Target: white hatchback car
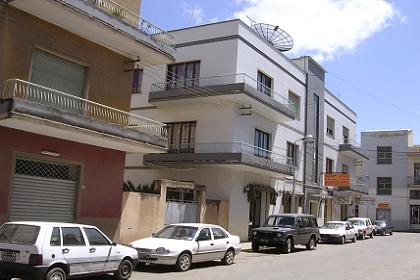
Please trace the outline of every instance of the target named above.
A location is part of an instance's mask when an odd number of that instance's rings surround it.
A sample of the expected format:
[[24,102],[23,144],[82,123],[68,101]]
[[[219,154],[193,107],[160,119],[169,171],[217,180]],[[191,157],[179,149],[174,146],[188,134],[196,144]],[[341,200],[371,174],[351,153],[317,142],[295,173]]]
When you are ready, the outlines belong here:
[[372,238],[374,237],[375,229],[373,224],[370,219],[371,218],[364,218],[358,217],[356,218],[349,218],[347,221],[353,224],[353,225],[358,232],[358,238],[364,240],[368,235],[371,239]]
[[330,221],[321,226],[320,231],[321,241],[326,242],[338,242],[344,244],[349,240],[356,243],[357,235],[357,231],[350,222],[340,221]]
[[186,271],[191,267],[192,263],[210,261],[219,259],[224,264],[229,265],[233,264],[235,257],[241,250],[239,237],[231,234],[221,227],[217,225],[193,223],[186,223],[182,224],[174,224],[166,226],[151,237],[135,241],[128,245],[136,248],[139,254],[139,265],[150,264],[157,264],[174,265],[178,271]]
[[137,251],[132,248],[120,245],[113,242],[95,226],[65,223],[29,222],[11,222],[3,224],[0,228],[0,279],[20,278],[29,279],[62,280],[79,276],[103,274],[113,272],[115,279],[120,280],[129,279],[138,259]]

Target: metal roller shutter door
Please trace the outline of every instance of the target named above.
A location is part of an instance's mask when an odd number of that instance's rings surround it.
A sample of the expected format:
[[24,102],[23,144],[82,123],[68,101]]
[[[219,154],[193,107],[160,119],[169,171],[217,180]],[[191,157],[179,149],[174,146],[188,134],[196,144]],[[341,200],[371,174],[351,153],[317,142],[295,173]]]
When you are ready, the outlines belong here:
[[78,167],[64,164],[56,164],[51,162],[34,160],[21,158],[16,159],[16,169],[13,182],[13,186],[10,209],[10,220],[14,221],[25,220],[43,221],[66,222],[74,222],[76,189],[77,183],[76,177]]

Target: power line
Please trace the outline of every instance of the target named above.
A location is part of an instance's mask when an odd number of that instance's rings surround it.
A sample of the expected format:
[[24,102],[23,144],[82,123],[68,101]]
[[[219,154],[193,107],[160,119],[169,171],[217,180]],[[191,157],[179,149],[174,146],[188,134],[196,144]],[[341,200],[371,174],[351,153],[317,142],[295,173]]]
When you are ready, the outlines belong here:
[[332,76],[351,87],[380,101],[401,111],[415,116],[420,118],[420,114],[408,110],[398,105],[393,103],[374,94],[366,90],[365,90],[358,86],[353,83],[349,82],[337,75],[331,72],[328,72],[328,74]]

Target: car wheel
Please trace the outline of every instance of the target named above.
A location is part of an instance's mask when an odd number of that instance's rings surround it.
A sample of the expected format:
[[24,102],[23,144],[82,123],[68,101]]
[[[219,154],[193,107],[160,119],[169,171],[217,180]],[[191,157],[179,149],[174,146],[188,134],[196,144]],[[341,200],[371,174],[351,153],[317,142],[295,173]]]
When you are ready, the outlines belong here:
[[366,234],[367,233],[363,232],[361,238],[363,240],[365,240],[366,236]]
[[352,239],[352,243],[355,243],[357,240],[357,236],[356,233]]
[[384,236],[386,235],[386,231],[384,231],[386,230],[382,231],[381,235]]
[[235,254],[234,250],[230,249],[225,253],[225,254],[224,258],[221,260],[224,265],[230,265],[234,263],[235,255]]
[[118,280],[126,280],[130,278],[133,271],[133,265],[131,261],[127,259],[124,259],[120,264],[118,269],[114,274],[114,278]]
[[252,251],[254,252],[258,252],[259,251],[259,247],[260,247],[258,243],[252,242]]
[[287,237],[286,242],[282,247],[282,253],[287,254],[291,253],[293,251],[294,247],[293,241],[292,238],[288,238]]
[[66,280],[67,278],[67,276],[65,272],[62,268],[58,267],[57,267],[50,269],[45,276],[45,280]]
[[346,239],[345,236],[342,236],[340,241],[340,245],[341,243],[342,245],[346,243]]
[[178,258],[176,265],[177,272],[178,271],[183,272],[189,270],[192,264],[192,259],[190,255],[191,254],[186,253],[182,253]]
[[391,235],[393,235],[393,231],[391,229],[390,234]]
[[374,237],[374,233],[373,230],[369,236],[371,239]]
[[308,243],[307,245],[306,243],[306,249],[309,250],[314,250],[316,246],[316,242],[314,238],[312,237],[311,237]]

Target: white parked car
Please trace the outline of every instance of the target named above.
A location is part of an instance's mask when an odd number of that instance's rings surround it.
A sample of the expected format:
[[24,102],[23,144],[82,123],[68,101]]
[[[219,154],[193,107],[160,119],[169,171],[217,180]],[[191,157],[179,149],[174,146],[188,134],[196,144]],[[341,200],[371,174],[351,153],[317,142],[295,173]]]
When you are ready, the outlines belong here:
[[326,242],[338,242],[344,245],[348,241],[356,242],[357,236],[357,231],[350,222],[340,221],[330,221],[321,226],[320,231],[321,241]]
[[114,273],[114,278],[118,280],[129,279],[138,259],[137,251],[130,247],[119,245],[113,242],[95,226],[65,223],[29,222],[11,222],[3,224],[0,228],[0,279],[21,278],[27,279],[64,280],[75,277],[110,273]]
[[370,219],[368,218],[351,218],[347,220],[347,221],[353,224],[353,225],[358,232],[358,238],[363,239],[365,239],[367,235],[368,236],[371,238],[373,238],[375,231],[375,229]]
[[139,265],[150,264],[157,264],[174,265],[178,271],[186,271],[191,267],[192,263],[210,261],[220,259],[224,264],[229,265],[233,264],[235,256],[241,251],[240,242],[240,238],[229,233],[224,229],[217,225],[193,223],[175,224],[166,226],[150,238],[143,239],[132,242],[129,246],[135,247],[139,254]]

